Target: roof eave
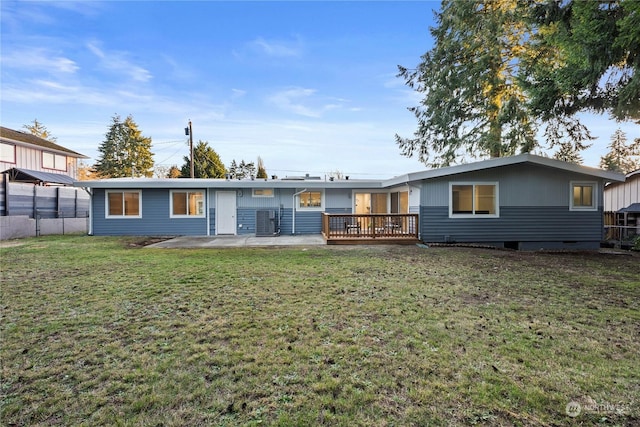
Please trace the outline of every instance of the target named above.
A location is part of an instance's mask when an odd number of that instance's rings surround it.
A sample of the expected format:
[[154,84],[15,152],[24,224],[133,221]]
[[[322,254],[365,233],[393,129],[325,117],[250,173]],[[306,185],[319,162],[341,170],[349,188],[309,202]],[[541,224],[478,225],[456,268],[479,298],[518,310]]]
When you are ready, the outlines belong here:
[[529,163],[578,173],[600,178],[609,181],[625,181],[625,176],[618,173],[565,162],[528,153],[520,154],[520,155],[490,159],[471,163],[412,173],[391,179],[386,182],[387,186],[404,182],[413,182],[477,171],[523,163]]
[[373,180],[351,180],[329,181],[301,180],[233,180],[188,178],[180,179],[159,178],[155,179],[118,179],[111,179],[88,181],[75,181],[73,186],[91,188],[223,188],[233,189],[244,188],[272,188],[295,189],[303,188],[316,189],[335,189],[368,188],[374,189],[383,187],[381,181]]

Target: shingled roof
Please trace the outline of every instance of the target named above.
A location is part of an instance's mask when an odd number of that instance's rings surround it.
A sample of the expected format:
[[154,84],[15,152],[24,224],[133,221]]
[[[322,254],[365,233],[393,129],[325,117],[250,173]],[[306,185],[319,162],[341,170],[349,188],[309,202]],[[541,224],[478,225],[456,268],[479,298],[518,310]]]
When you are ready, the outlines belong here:
[[4,139],[36,146],[47,149],[65,153],[72,157],[83,158],[88,158],[87,156],[68,149],[48,140],[38,137],[34,135],[0,126],[0,137]]

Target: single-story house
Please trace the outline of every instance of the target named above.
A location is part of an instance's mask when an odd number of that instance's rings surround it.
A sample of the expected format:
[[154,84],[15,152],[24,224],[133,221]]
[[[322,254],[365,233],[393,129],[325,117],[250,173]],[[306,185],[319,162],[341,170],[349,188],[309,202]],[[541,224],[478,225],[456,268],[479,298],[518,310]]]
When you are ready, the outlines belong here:
[[306,177],[261,180],[124,178],[76,182],[75,186],[86,187],[91,194],[90,235],[199,235],[203,236],[253,234],[324,234],[328,241],[333,237],[363,241],[378,238],[415,238],[424,242],[477,243],[520,249],[563,248],[597,248],[602,240],[603,226],[603,189],[607,182],[624,181],[624,175],[563,162],[530,154],[513,156],[418,172],[381,180],[329,179]]

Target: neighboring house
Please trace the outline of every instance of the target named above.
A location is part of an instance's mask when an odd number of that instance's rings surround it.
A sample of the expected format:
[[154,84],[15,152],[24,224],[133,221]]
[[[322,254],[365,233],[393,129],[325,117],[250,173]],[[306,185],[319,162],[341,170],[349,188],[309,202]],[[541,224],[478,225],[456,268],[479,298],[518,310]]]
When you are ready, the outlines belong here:
[[604,210],[608,218],[609,225],[635,228],[635,234],[640,234],[640,169],[627,174],[624,182],[612,182],[605,186],[604,193]]
[[86,219],[89,207],[89,198],[86,192],[73,186],[78,174],[78,159],[88,157],[37,136],[0,126],[0,240],[46,234],[60,234],[71,231],[80,231],[88,229]]
[[[33,182],[70,185],[78,176],[78,159],[86,158],[88,157],[47,140],[28,133],[14,130],[4,127],[0,127],[0,171],[10,173],[10,181]],[[64,177],[70,177],[70,180]]]
[[640,168],[627,174],[624,182],[612,182],[605,186],[604,193],[604,212],[616,212],[621,209],[626,208],[635,203],[640,203]]
[[326,217],[337,216],[341,220],[354,216],[355,224],[344,223],[345,228],[357,225],[357,230],[347,229],[361,240],[371,237],[378,227],[373,217],[384,220],[398,216],[404,220],[418,217],[416,234],[425,242],[482,243],[518,249],[568,248],[598,248],[602,238],[603,226],[603,191],[606,181],[624,181],[623,175],[527,154],[408,174],[384,180],[322,180],[309,178],[265,180],[179,179],[109,179],[74,183],[92,191],[90,233],[97,235],[235,235],[260,233],[262,220],[276,223],[275,231],[284,234],[328,234]]

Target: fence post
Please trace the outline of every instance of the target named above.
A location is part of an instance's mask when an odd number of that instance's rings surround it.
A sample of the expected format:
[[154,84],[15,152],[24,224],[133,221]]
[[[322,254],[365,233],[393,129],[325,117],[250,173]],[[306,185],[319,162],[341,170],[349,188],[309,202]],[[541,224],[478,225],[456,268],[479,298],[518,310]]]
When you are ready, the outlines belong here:
[[35,219],[38,214],[37,209],[37,190],[38,186],[36,185],[34,185],[33,198],[33,215]]

